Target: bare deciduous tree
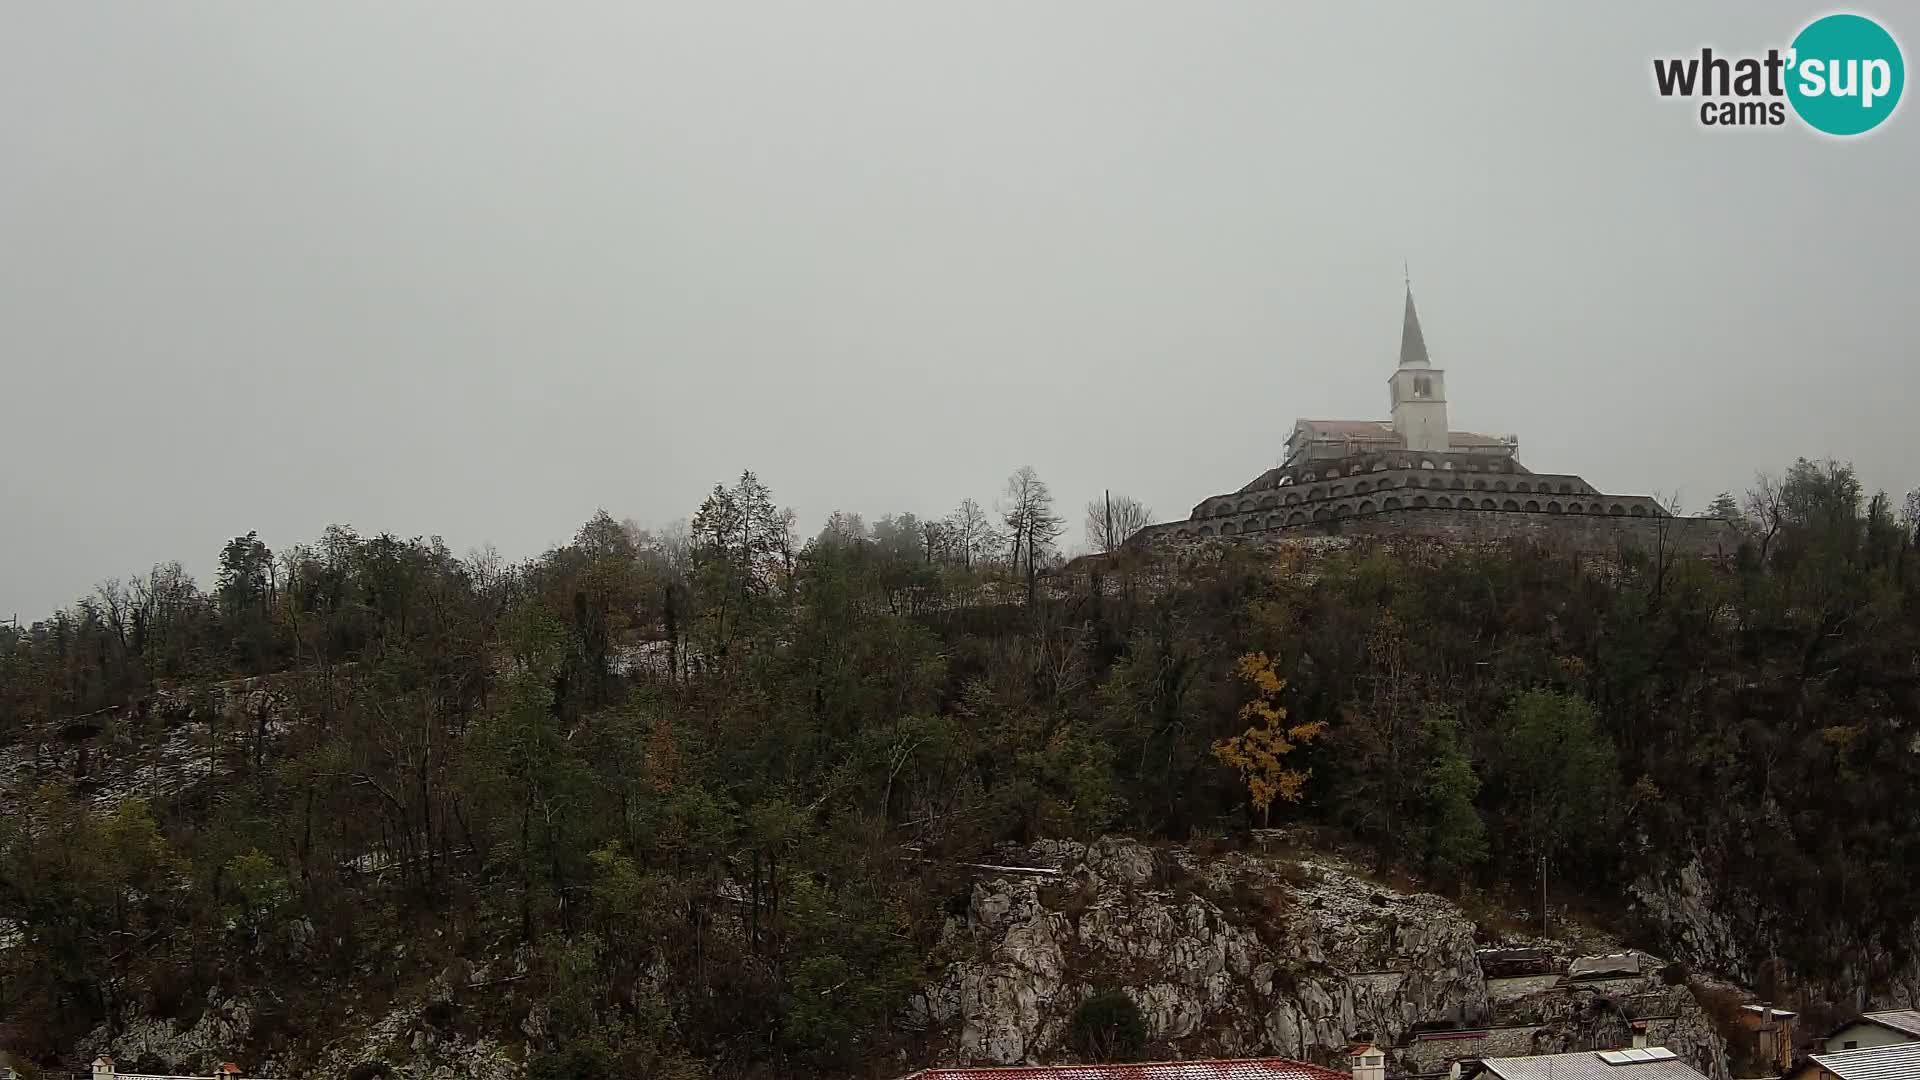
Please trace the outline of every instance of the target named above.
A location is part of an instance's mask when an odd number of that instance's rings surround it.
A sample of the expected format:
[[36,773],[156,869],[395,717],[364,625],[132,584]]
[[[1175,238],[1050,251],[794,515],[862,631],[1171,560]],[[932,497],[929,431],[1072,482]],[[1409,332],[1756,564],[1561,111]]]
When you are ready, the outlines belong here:
[[969,568],[992,546],[997,546],[990,519],[980,505],[974,499],[966,498],[948,517],[946,522],[955,558],[964,566]]
[[1043,553],[1048,552],[1064,528],[1064,520],[1053,513],[1053,498],[1048,487],[1031,466],[1023,466],[1008,478],[1001,508],[1002,519],[1010,533],[1010,565],[1018,573],[1024,556],[1029,601],[1033,599],[1039,559]]
[[1784,514],[1781,481],[1776,477],[1766,474],[1758,474],[1755,480],[1755,486],[1746,493],[1746,516],[1751,521],[1758,538],[1758,554],[1760,562],[1764,564],[1771,544],[1782,525]]
[[1151,509],[1129,496],[1108,494],[1102,498],[1090,501],[1086,506],[1085,533],[1089,547],[1095,552],[1106,553],[1118,550],[1128,539],[1151,523]]
[[1652,496],[1662,512],[1654,521],[1655,537],[1652,601],[1656,608],[1663,599],[1667,581],[1678,555],[1679,530],[1684,527],[1680,519],[1683,515],[1683,503],[1678,489],[1668,493],[1656,490]]
[[953,549],[955,541],[950,526],[946,521],[928,520],[921,523],[925,562],[929,565],[954,559]]
[[861,514],[855,512],[834,510],[814,542],[829,546],[844,546],[867,540],[869,536],[869,529]]

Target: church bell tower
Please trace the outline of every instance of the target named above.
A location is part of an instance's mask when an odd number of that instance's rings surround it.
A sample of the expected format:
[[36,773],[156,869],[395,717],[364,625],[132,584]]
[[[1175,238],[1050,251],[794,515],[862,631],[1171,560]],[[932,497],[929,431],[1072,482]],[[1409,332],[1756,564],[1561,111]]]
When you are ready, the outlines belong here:
[[1449,448],[1449,432],[1444,387],[1444,371],[1431,366],[1412,297],[1409,283],[1406,294],[1404,323],[1398,368],[1389,380],[1392,403],[1392,420],[1395,432],[1406,449],[1416,451],[1446,452]]

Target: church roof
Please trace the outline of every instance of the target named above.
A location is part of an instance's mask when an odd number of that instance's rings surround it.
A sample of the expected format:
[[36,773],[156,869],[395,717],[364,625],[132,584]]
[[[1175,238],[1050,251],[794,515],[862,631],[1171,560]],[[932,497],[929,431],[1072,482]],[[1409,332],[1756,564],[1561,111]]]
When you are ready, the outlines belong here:
[[[1358,439],[1383,439],[1396,437],[1392,421],[1362,420],[1331,420],[1301,419],[1296,424],[1311,429],[1314,435],[1322,437],[1344,437]],[[1504,444],[1505,439],[1471,431],[1450,431],[1449,437],[1450,446],[1495,446]]]
[[1353,420],[1321,420],[1303,419],[1297,423],[1310,427],[1316,434],[1365,438],[1393,437],[1394,427],[1391,421]]
[[1401,367],[1430,367],[1429,358],[1409,285],[1406,293],[1404,321],[1399,363]]
[[1492,446],[1505,445],[1507,441],[1505,438],[1473,432],[1456,430],[1449,432],[1449,447],[1474,446]]

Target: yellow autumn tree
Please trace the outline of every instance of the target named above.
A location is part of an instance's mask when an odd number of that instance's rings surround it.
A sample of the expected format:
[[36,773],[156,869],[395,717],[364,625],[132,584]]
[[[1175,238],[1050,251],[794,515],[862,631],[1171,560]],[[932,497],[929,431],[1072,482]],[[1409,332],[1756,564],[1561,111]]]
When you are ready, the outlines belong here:
[[1223,764],[1238,771],[1246,784],[1254,806],[1261,812],[1263,827],[1267,822],[1272,802],[1277,798],[1298,803],[1311,772],[1289,768],[1285,760],[1289,754],[1320,735],[1327,726],[1323,720],[1286,725],[1288,711],[1278,703],[1287,682],[1276,673],[1274,661],[1263,652],[1243,655],[1236,661],[1236,674],[1251,685],[1255,695],[1239,709],[1239,718],[1250,725],[1244,733],[1214,742],[1211,753]]

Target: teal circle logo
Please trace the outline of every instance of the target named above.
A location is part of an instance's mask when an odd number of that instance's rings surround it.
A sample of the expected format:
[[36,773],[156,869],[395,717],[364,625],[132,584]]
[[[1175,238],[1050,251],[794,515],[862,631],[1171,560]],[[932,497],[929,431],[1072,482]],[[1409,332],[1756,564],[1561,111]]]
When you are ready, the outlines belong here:
[[1806,124],[1829,135],[1848,136],[1865,133],[1882,123],[1896,109],[1904,84],[1904,66],[1900,50],[1890,33],[1873,20],[1854,14],[1832,14],[1810,23],[1793,39],[1787,95],[1794,109]]

